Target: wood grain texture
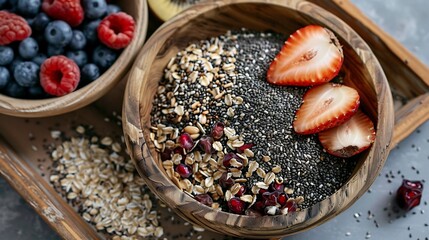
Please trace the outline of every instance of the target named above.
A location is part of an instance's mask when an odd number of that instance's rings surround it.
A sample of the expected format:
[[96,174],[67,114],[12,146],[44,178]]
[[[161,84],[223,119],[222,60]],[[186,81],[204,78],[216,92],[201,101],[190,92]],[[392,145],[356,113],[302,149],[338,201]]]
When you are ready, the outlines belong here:
[[93,102],[98,99],[109,91],[124,77],[131,66],[136,55],[143,44],[145,39],[148,25],[148,12],[146,0],[136,0],[132,1],[117,1],[122,10],[133,16],[136,23],[135,34],[133,39],[129,46],[125,48],[119,57],[113,65],[95,81],[82,88],[64,96],[46,99],[34,100],[12,98],[0,93],[0,113],[14,116],[25,117],[42,117],[58,115],[81,108]]
[[11,186],[17,190],[19,194],[25,198],[32,207],[37,210],[42,218],[61,235],[63,239],[96,239],[100,237],[68,204],[64,204],[64,200],[59,195],[39,174],[35,173],[33,168],[24,161],[22,161],[6,142],[0,137],[0,173],[8,182]]
[[[389,85],[378,61],[366,43],[346,24],[333,15],[311,3],[299,0],[229,0],[204,3],[188,10],[160,27],[147,42],[132,68],[125,93],[123,113],[124,133],[128,148],[140,174],[144,177],[152,191],[181,216],[190,221],[211,230],[234,236],[253,238],[273,238],[297,233],[318,225],[342,212],[359,198],[369,187],[377,176],[387,157],[393,129],[393,108]],[[320,24],[333,30],[339,38],[345,53],[344,71],[346,75],[345,83],[357,89],[361,96],[365,112],[375,121],[377,129],[377,140],[368,152],[359,156],[359,164],[349,181],[333,195],[308,209],[283,216],[268,216],[260,217],[242,216],[214,210],[195,201],[176,187],[163,172],[153,146],[149,139],[150,114],[153,97],[166,64],[178,51],[186,46],[189,42],[223,34],[228,30],[243,28],[264,31],[269,30],[289,34],[301,27],[310,24]]]
[[[105,239],[103,235],[99,236],[88,224],[78,219],[76,212],[64,210],[70,208],[65,200],[58,199],[58,195],[52,188],[46,174],[43,180],[36,176],[47,172],[48,162],[43,171],[39,167],[39,158],[46,157],[45,153],[37,153],[33,151],[26,135],[30,132],[36,133],[37,138],[33,142],[36,146],[43,145],[43,132],[49,138],[49,127],[60,123],[63,128],[68,129],[67,134],[71,133],[69,126],[73,121],[85,124],[90,124],[105,129],[118,129],[117,125],[107,125],[103,119],[113,111],[120,112],[120,107],[124,82],[120,83],[107,94],[93,104],[76,112],[59,116],[34,120],[30,119],[30,126],[25,119],[0,115],[0,133],[5,139],[0,144],[1,151],[0,162],[0,174],[29,202],[39,201],[51,204],[61,211],[46,211],[41,206],[47,205],[31,204],[42,217],[47,212],[50,219],[43,217],[59,234],[63,239]],[[425,97],[427,86],[423,84],[429,78],[428,68],[419,62],[417,58],[408,52],[397,42],[385,33],[362,14],[348,0],[321,1],[311,0],[338,16],[350,25],[370,46],[376,56],[380,54],[384,55],[385,60],[380,59],[381,64],[392,87],[400,92],[404,92],[408,102],[400,111],[396,112],[393,145],[404,138],[419,125],[420,118],[429,116],[423,112],[428,110],[429,105]],[[138,141],[144,132],[135,126],[140,123],[130,121],[128,127],[135,133],[130,138]],[[169,225],[169,221],[162,223],[167,232],[179,233],[181,231],[185,234],[186,230],[183,224],[178,227]],[[206,231],[203,239],[220,239],[220,236]],[[134,76],[143,79],[145,72],[136,68],[133,72]],[[160,179],[156,186],[172,186],[167,181]],[[141,59],[142,53],[135,64],[141,66],[146,62]],[[160,43],[152,40],[150,44],[158,49]],[[135,155],[140,150],[135,143],[128,146],[135,148]],[[318,208],[313,208],[311,215],[317,214]],[[62,219],[61,221],[48,221],[53,218]],[[324,204],[333,204],[334,199]],[[128,103],[135,101],[127,98]],[[407,65],[401,59],[407,59]],[[320,211],[329,210],[329,206]],[[145,48],[146,54],[151,50]],[[170,29],[171,33],[174,34],[174,29]],[[410,92],[409,88],[416,88]],[[343,190],[342,194],[349,194]],[[133,83],[131,89],[137,84]],[[225,223],[228,218],[224,216]],[[423,86],[422,90],[417,89]],[[136,104],[133,108],[139,107]],[[410,120],[417,120],[417,123]],[[272,221],[267,219],[263,221]],[[136,111],[136,115],[140,114]],[[165,216],[169,216],[167,212]]]

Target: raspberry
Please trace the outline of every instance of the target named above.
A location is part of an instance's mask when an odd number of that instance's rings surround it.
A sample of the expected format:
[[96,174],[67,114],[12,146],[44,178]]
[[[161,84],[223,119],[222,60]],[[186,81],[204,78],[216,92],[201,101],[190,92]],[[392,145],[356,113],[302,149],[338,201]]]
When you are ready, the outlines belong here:
[[135,24],[134,19],[129,15],[123,12],[118,12],[120,13],[115,13],[111,14],[103,19],[99,25],[97,29],[98,33],[98,37],[102,43],[109,47],[113,49],[119,49],[124,48],[129,45],[132,39],[134,34]]
[[40,73],[40,82],[45,92],[51,95],[58,96],[62,96],[67,94],[73,91],[77,88],[80,78],[80,73],[79,68],[74,61],[62,55],[59,55],[48,58],[41,66]]
[[6,45],[14,41],[20,41],[30,36],[32,32],[30,27],[25,19],[15,14],[4,11],[0,11],[0,45]]
[[42,4],[42,8],[45,13],[49,16],[55,19],[62,20],[66,22],[72,26],[75,27],[81,24],[84,18],[84,12],[79,0],[44,0]]

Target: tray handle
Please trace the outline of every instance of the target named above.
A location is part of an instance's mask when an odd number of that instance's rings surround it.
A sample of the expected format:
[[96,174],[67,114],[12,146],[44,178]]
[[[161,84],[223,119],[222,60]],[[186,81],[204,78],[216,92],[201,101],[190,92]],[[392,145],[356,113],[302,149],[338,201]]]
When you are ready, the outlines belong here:
[[[40,215],[52,228],[56,229],[63,239],[69,240],[80,239],[100,239],[100,237],[77,213],[74,209],[67,204],[60,204],[64,201],[60,196],[52,187],[48,185],[47,181],[37,174],[35,174],[31,171],[32,167],[26,162],[19,158],[16,154],[6,142],[0,134],[0,173],[5,179],[29,204],[32,208],[41,213]],[[72,221],[65,218],[72,218]]]
[[401,108],[395,112],[395,122],[393,135],[391,143],[391,149],[398,145],[397,144],[403,140],[413,132],[418,127],[429,119],[429,91],[411,100]]

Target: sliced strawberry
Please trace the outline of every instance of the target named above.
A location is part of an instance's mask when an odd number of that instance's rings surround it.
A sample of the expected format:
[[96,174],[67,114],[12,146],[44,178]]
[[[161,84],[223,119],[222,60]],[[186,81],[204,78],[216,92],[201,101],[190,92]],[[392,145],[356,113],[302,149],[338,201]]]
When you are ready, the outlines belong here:
[[361,152],[366,149],[374,142],[375,138],[375,134],[374,125],[367,115],[360,111],[358,111],[354,116],[347,121],[340,125],[331,129],[324,131],[319,133],[319,139],[322,145],[328,153],[340,157],[348,158]]
[[293,126],[296,133],[301,134],[313,134],[337,126],[350,118],[358,109],[360,102],[360,98],[358,92],[352,88],[344,85],[332,83],[327,83],[313,87],[306,92],[303,97],[303,103],[296,113],[296,117]]
[[338,74],[343,62],[343,53],[342,48],[338,40],[333,33],[329,30],[320,26],[314,25],[310,25],[298,30],[289,37],[280,51],[272,62],[267,73],[267,79],[269,83],[278,85],[301,86],[309,86],[316,85],[330,81]]

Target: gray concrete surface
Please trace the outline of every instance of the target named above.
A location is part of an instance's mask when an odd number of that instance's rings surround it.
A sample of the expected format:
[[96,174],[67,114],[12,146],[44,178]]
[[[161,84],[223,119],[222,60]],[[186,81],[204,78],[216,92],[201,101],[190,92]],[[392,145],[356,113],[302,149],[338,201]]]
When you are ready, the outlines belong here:
[[[401,177],[418,180],[428,180],[429,170],[429,121],[420,127],[396,148],[392,151],[382,172],[370,190],[349,209],[334,219],[323,225],[306,232],[287,238],[289,240],[348,239],[352,240],[363,239],[418,239],[422,240],[429,239],[429,207],[423,203],[418,207],[407,213],[396,210],[393,199],[394,193],[401,182]],[[429,0],[410,0],[406,1],[398,0],[351,0],[366,14],[386,31],[403,44],[427,65],[429,65]],[[60,239],[58,235],[52,230],[41,219],[4,180],[0,178],[0,239],[37,240]],[[429,190],[426,189],[423,196],[423,201],[429,202]]]

